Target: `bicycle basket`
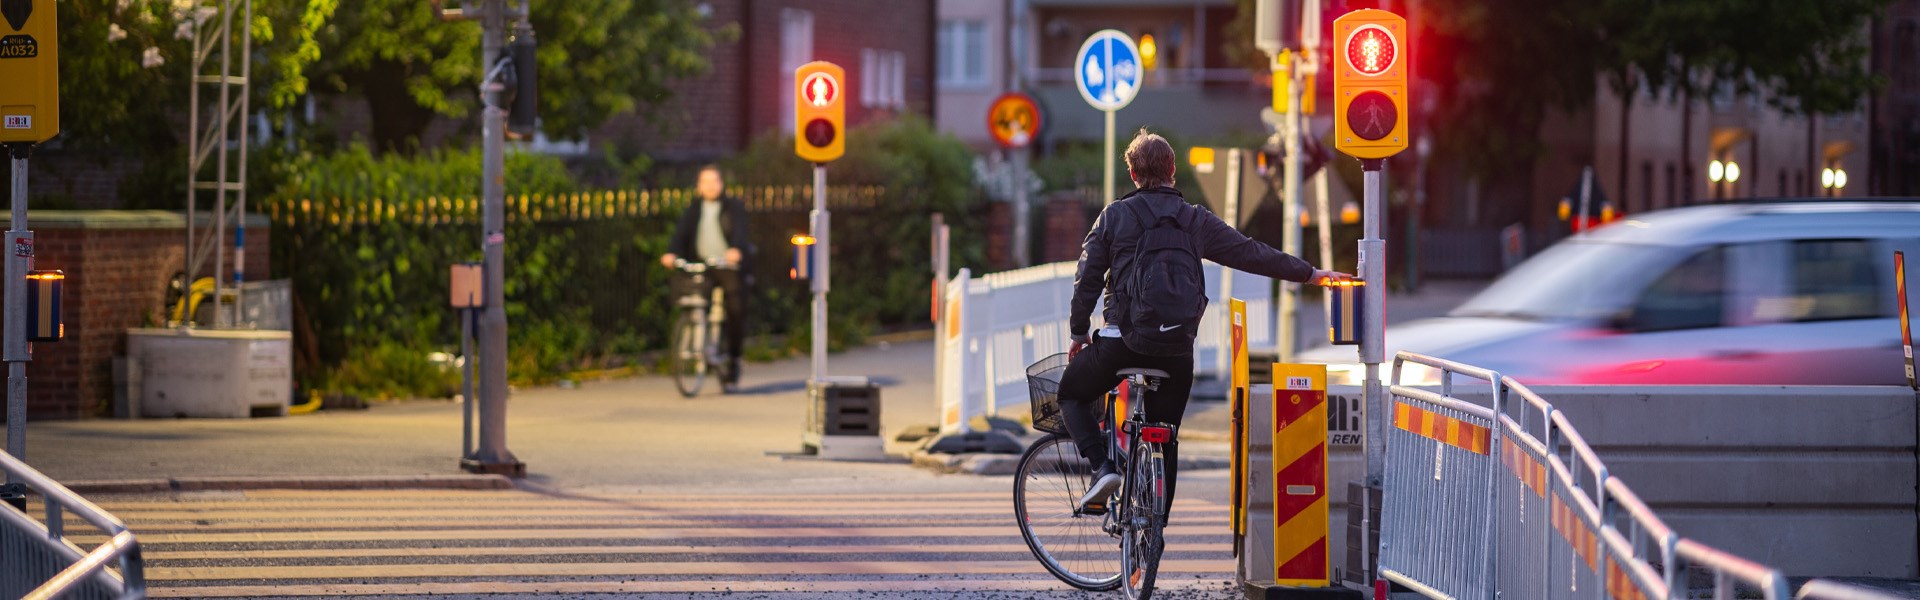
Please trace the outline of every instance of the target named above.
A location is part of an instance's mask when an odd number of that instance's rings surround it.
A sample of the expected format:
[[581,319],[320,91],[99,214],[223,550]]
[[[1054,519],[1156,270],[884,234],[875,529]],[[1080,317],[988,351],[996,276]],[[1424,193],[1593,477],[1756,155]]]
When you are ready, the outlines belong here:
[[671,293],[680,306],[705,306],[714,284],[708,276],[683,273],[676,273],[671,280]]
[[1029,366],[1027,372],[1031,401],[1032,426],[1035,430],[1058,434],[1065,434],[1066,430],[1058,399],[1059,382],[1069,362],[1067,353],[1060,353],[1042,359]]

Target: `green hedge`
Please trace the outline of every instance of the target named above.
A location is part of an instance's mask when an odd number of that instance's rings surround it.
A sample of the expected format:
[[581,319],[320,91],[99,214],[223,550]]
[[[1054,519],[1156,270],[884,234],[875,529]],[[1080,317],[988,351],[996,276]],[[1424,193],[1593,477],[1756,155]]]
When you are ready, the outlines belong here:
[[[295,281],[296,365],[303,387],[378,396],[434,396],[450,394],[457,379],[427,363],[430,352],[457,350],[459,322],[446,297],[449,265],[479,260],[478,151],[443,151],[412,158],[379,157],[358,148],[328,157],[300,156],[262,210],[274,220],[274,271]],[[690,190],[580,191],[557,158],[509,153],[506,292],[510,337],[510,378],[519,383],[540,383],[583,369],[639,364],[665,345],[672,310],[667,291],[670,272],[657,264],[677,215],[694,200]],[[941,210],[955,227],[956,267],[976,264],[982,255],[975,198],[967,149],[916,118],[856,127],[849,136],[849,156],[832,165],[830,198],[834,216],[833,340],[838,347],[878,328],[926,322],[929,291],[928,215]],[[785,341],[779,351],[806,348],[809,298],[804,283],[789,281],[790,234],[806,230],[812,199],[808,166],[792,157],[792,141],[763,138],[727,166],[736,175],[729,190],[749,203],[752,239],[761,251],[750,268],[757,281],[749,331]]]

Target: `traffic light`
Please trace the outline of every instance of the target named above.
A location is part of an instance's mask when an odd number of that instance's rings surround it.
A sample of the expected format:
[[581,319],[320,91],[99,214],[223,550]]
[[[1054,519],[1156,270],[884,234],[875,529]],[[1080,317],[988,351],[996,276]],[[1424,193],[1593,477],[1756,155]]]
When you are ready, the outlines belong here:
[[537,133],[537,69],[536,54],[537,44],[533,32],[527,31],[517,36],[507,47],[513,84],[513,97],[508,103],[507,132],[529,139]]
[[814,163],[827,163],[844,155],[845,74],[841,67],[824,61],[815,61],[802,66],[795,73],[795,131],[796,154],[801,158]]
[[1335,140],[1337,149],[1360,159],[1383,159],[1403,151],[1408,145],[1408,109],[1409,99],[1407,81],[1409,54],[1406,44],[1407,28],[1405,19],[1390,12],[1374,9],[1363,9],[1351,12],[1335,20],[1333,25],[1334,61]]

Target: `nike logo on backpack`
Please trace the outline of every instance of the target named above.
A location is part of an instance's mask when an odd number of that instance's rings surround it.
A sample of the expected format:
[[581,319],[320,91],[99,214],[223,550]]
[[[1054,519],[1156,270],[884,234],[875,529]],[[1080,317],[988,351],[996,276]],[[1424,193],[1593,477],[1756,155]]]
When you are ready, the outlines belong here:
[[1175,324],[1170,326],[1162,325],[1159,327],[1159,331],[1164,332],[1170,331],[1178,328],[1182,326],[1181,324]]

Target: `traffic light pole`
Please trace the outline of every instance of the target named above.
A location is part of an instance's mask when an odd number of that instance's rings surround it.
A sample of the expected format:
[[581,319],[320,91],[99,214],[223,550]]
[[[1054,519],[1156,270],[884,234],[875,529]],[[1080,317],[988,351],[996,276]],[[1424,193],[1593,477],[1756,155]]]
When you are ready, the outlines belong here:
[[814,208],[811,216],[812,234],[816,243],[811,247],[813,262],[812,284],[813,302],[811,349],[812,381],[816,386],[823,385],[827,375],[828,301],[829,281],[830,213],[827,207],[826,165],[818,163],[814,164]]
[[504,84],[494,79],[496,66],[502,53],[509,18],[517,18],[523,30],[530,28],[525,11],[510,12],[507,0],[484,0],[481,14],[475,15],[483,24],[482,64],[486,76],[481,85],[483,104],[483,258],[485,306],[481,310],[478,335],[480,364],[479,389],[479,440],[473,454],[462,459],[462,468],[472,472],[504,474],[517,477],[525,475],[525,465],[508,450],[506,442],[508,328],[504,304],[504,251],[505,235],[504,144],[506,109],[502,105]]
[[1380,368],[1385,361],[1383,304],[1385,293],[1386,253],[1381,231],[1387,216],[1381,194],[1385,159],[1363,159],[1364,205],[1363,238],[1358,242],[1359,275],[1366,283],[1361,289],[1363,305],[1360,354],[1365,367],[1364,394],[1367,419],[1366,455],[1368,486],[1381,486],[1384,470],[1384,442],[1386,438],[1387,406]]
[[[7,393],[7,453],[17,459],[25,460],[26,392],[27,388],[26,365],[31,359],[31,346],[27,340],[26,323],[26,276],[31,269],[32,233],[27,229],[28,185],[28,159],[32,148],[31,144],[18,143],[8,145],[12,168],[11,203],[11,221],[6,242],[13,247],[5,258],[4,305],[5,327],[0,329],[4,334],[4,360],[8,366]],[[0,496],[16,508],[25,510],[25,488],[10,474],[7,483]]]

